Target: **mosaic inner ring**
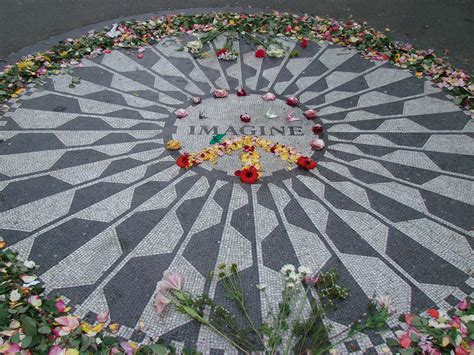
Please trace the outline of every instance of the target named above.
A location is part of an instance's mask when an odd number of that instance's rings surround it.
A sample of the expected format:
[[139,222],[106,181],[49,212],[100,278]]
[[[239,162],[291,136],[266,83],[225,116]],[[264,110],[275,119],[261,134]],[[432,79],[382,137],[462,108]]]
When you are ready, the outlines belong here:
[[[439,89],[386,62],[368,62],[355,51],[325,43],[312,43],[304,49],[288,39],[285,44],[300,51],[299,58],[255,58],[254,50],[245,42],[234,42],[239,58],[232,62],[194,58],[188,53],[176,50],[181,45],[167,42],[146,49],[142,59],[123,50],[85,61],[75,72],[82,82],[71,89],[71,77],[67,74],[49,78],[43,88],[32,88],[0,118],[0,187],[1,191],[0,234],[12,248],[41,265],[39,272],[48,292],[63,294],[85,318],[109,309],[112,321],[122,325],[119,335],[138,341],[160,337],[207,352],[211,349],[227,349],[226,345],[183,316],[170,312],[160,319],[152,308],[153,293],[163,271],[169,268],[185,274],[187,291],[202,292],[225,304],[222,291],[208,276],[220,262],[236,262],[240,266],[255,320],[260,323],[267,311],[255,284],[279,285],[279,268],[285,263],[302,264],[320,272],[336,267],[343,283],[351,290],[350,298],[326,318],[335,329],[348,324],[360,314],[374,292],[392,295],[399,313],[435,306],[444,308],[473,291],[472,229],[473,181],[473,127],[469,117]],[[232,166],[213,169],[204,166],[186,171],[175,166],[176,153],[164,150],[165,141],[178,131],[174,110],[188,107],[192,97],[200,96],[209,101],[214,89],[226,89],[233,95],[242,86],[251,96],[273,91],[280,100],[297,95],[303,107],[315,109],[326,129],[326,151],[315,157],[319,164],[317,172],[288,171],[280,168],[268,174],[260,184],[242,185],[232,174]],[[356,340],[362,349],[384,348],[384,337],[371,333]],[[220,36],[209,49],[221,48],[226,38]],[[270,298],[276,303],[279,296],[276,285]],[[285,126],[283,116],[273,120]]]

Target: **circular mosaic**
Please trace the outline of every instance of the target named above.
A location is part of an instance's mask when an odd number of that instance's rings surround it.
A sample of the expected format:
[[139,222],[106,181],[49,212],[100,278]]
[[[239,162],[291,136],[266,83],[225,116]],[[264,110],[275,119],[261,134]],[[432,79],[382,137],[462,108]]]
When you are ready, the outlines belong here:
[[[0,118],[0,234],[12,248],[41,265],[40,273],[48,292],[65,294],[77,314],[87,317],[108,309],[112,321],[122,324],[119,335],[141,342],[146,336],[175,341],[208,353],[212,349],[227,349],[227,345],[184,317],[170,311],[160,318],[152,307],[155,287],[166,268],[185,274],[185,289],[198,293],[205,292],[219,302],[225,302],[222,291],[208,275],[221,262],[238,262],[256,324],[266,315],[266,305],[255,284],[280,285],[279,269],[285,264],[305,265],[316,272],[336,268],[351,291],[350,299],[326,316],[334,331],[356,319],[374,293],[391,295],[399,313],[437,306],[444,308],[471,293],[474,286],[472,249],[473,159],[473,127],[469,117],[433,85],[385,62],[370,62],[351,50],[324,43],[310,43],[305,49],[288,39],[286,46],[300,50],[299,58],[256,58],[254,48],[244,41],[233,42],[238,55],[236,61],[221,61],[214,57],[199,59],[180,49],[181,44],[168,42],[145,49],[142,56],[120,50],[88,60],[74,70],[75,81],[69,74],[50,77],[42,88],[31,89]],[[243,185],[233,174],[240,166],[237,155],[220,159],[217,165],[204,164],[185,170],[174,163],[179,153],[165,150],[167,139],[179,139],[186,151],[197,151],[209,145],[213,136],[224,133],[228,135],[257,135],[290,145],[319,162],[316,170],[287,169],[289,164],[262,152],[263,180],[255,185]],[[385,338],[376,333],[358,337],[359,348],[381,350]],[[325,151],[312,151],[309,145],[316,122],[324,126]],[[296,96],[301,103],[292,114],[301,120],[287,122],[286,98]],[[312,108],[320,113],[315,121],[304,119],[302,112]],[[227,39],[221,35],[207,50],[221,48]],[[213,99],[214,90],[227,89],[228,98]],[[265,92],[273,92],[278,98],[270,103],[261,99]],[[177,109],[186,109],[190,115],[182,119],[175,118]],[[280,296],[276,286],[270,300],[276,304]],[[251,115],[251,122],[243,123],[238,117],[242,114]],[[239,88],[244,88],[248,96],[235,96]],[[199,105],[191,104],[194,96],[202,97]]]
[[[306,109],[302,104],[295,107],[288,106],[286,100],[278,98],[270,101],[265,101],[262,97],[265,93],[254,94],[246,92],[246,96],[238,96],[234,93],[225,98],[216,98],[212,97],[205,99],[201,98],[201,103],[197,105],[192,105],[185,110],[189,115],[182,119],[176,119],[170,118],[168,125],[172,133],[168,138],[179,140],[187,152],[197,152],[210,145],[211,138],[219,134],[225,134],[223,138],[235,136],[258,136],[296,148],[300,153],[306,156],[313,156],[317,160],[323,153],[313,150],[310,145],[311,140],[316,138],[325,139],[326,133],[319,119],[306,119],[304,115]],[[273,154],[266,154],[261,151],[261,162],[263,166],[265,176],[271,176],[273,172],[291,168],[289,163],[282,160]],[[214,164],[207,163],[207,170],[222,170],[233,176],[235,170],[242,168],[238,153],[219,160]],[[315,134],[312,128],[318,124],[322,127],[324,131]],[[250,122],[244,122],[240,119],[240,115],[250,115]],[[288,115],[293,121],[288,122]]]

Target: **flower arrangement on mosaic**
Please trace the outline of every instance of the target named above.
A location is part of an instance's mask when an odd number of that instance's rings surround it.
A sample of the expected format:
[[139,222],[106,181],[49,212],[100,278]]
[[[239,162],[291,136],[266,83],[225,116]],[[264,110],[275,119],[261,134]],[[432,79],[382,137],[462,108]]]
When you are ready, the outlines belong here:
[[432,80],[436,85],[449,91],[454,97],[454,102],[474,111],[474,81],[466,72],[454,68],[442,58],[436,56],[433,50],[416,49],[412,45],[395,41],[364,23],[360,24],[353,21],[338,21],[317,16],[302,16],[276,12],[266,14],[262,13],[245,14],[223,13],[188,15],[181,14],[164,16],[144,21],[131,20],[122,22],[111,27],[89,32],[82,37],[66,39],[50,49],[23,57],[17,64],[6,66],[0,74],[0,100],[18,97],[26,91],[26,84],[40,81],[46,75],[63,73],[67,68],[79,65],[82,58],[87,57],[92,58],[103,54],[107,55],[117,48],[133,48],[138,50],[137,57],[144,58],[144,48],[164,38],[185,34],[198,36],[196,40],[187,42],[183,49],[197,56],[209,56],[203,51],[204,45],[213,41],[222,34],[227,35],[226,44],[213,55],[223,60],[235,60],[238,56],[233,46],[234,38],[241,37],[255,47],[255,57],[259,58],[288,56],[292,59],[297,51],[290,52],[277,38],[286,37],[298,40],[300,48],[304,50],[313,41],[326,41],[358,49],[369,60],[381,61],[388,60],[397,66],[414,72],[417,77],[426,77]]
[[[310,268],[303,266],[296,267],[290,264],[284,265],[280,272],[283,280],[280,300],[277,304],[267,293],[268,285],[260,284],[244,287],[237,264],[229,264],[221,263],[211,277],[216,277],[217,287],[223,289],[225,297],[232,301],[245,319],[244,323],[237,321],[236,313],[231,312],[204,294],[195,296],[183,289],[183,277],[176,272],[165,271],[162,280],[158,283],[155,296],[155,307],[158,314],[165,316],[168,307],[172,307],[178,312],[188,316],[195,321],[208,328],[222,338],[237,350],[246,354],[261,352],[267,354],[298,354],[302,353],[325,354],[335,346],[366,330],[383,328],[388,318],[394,311],[390,298],[386,296],[374,297],[367,307],[366,313],[349,327],[334,336],[329,336],[329,330],[323,323],[325,311],[335,306],[335,302],[348,298],[349,290],[338,284],[338,273],[333,270],[315,275]],[[246,296],[249,292],[248,287],[256,287],[261,293],[266,302],[267,313],[261,325],[257,324],[249,308],[249,304]],[[303,319],[303,310],[309,306],[310,314]]]
[[[236,348],[245,352],[264,350],[271,355],[279,351],[284,354],[295,353],[325,354],[338,345],[365,331],[383,329],[389,316],[394,312],[393,302],[388,296],[377,296],[371,301],[363,315],[342,331],[330,336],[329,329],[322,323],[326,312],[348,297],[350,290],[338,284],[338,275],[335,270],[313,274],[309,268],[302,266],[284,265],[281,270],[282,282],[281,300],[261,325],[255,323],[248,310],[248,305],[237,264],[220,264],[211,277],[216,277],[219,286],[224,288],[226,297],[235,303],[239,312],[248,320],[249,328],[245,329],[236,321],[236,316],[205,295],[195,296],[185,290],[183,277],[177,272],[165,271],[162,280],[157,284],[155,296],[155,308],[160,315],[167,316],[167,308],[173,307],[179,312],[208,327]],[[143,345],[115,336],[121,329],[120,324],[111,322],[108,311],[99,312],[94,321],[90,323],[71,313],[72,309],[63,297],[47,298],[35,271],[39,267],[32,261],[20,260],[16,253],[7,248],[6,242],[0,238],[0,354],[40,354],[57,355],[102,354],[175,354],[175,348],[151,340]],[[407,325],[396,333],[397,339],[385,339],[391,349],[385,348],[384,352],[396,351],[403,354],[468,355],[474,351],[474,310],[471,299],[460,299],[454,309],[447,311],[432,308],[420,313],[405,313],[399,319]],[[267,284],[254,285],[268,302]],[[310,304],[310,313],[303,318],[303,306]],[[186,354],[198,354],[190,349],[186,349]],[[146,325],[140,323],[140,328],[145,329]],[[205,307],[212,312],[204,312]]]
[[252,136],[239,136],[230,138],[212,145],[196,153],[182,153],[175,162],[179,167],[187,169],[207,161],[215,165],[218,159],[226,155],[230,155],[235,152],[239,151],[242,168],[236,171],[234,175],[238,176],[243,183],[252,184],[258,181],[262,176],[263,170],[260,161],[260,154],[257,149],[257,147],[268,153],[274,154],[284,161],[297,166],[305,170],[311,170],[317,167],[317,163],[309,157],[304,156],[292,147],[272,141],[262,137]]

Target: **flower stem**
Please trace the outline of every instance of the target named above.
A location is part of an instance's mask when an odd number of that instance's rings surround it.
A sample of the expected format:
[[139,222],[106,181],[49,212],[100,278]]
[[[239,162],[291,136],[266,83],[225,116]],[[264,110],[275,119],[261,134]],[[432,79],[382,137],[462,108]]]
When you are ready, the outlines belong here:
[[[294,321],[294,325],[298,323],[305,303],[307,299],[307,296],[310,288],[308,285],[301,299],[297,309],[296,317]],[[291,344],[293,336],[293,331],[290,331],[289,334],[286,345],[284,353],[284,355],[288,355],[290,351]]]

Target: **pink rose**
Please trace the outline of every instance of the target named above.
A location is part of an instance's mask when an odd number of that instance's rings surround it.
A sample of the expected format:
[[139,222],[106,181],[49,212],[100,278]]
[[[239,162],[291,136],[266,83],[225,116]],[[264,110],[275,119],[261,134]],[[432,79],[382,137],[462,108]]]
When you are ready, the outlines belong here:
[[320,139],[314,138],[316,139],[311,140],[310,145],[312,149],[316,150],[320,150],[324,149],[325,145],[324,141]]
[[412,314],[405,314],[404,316],[406,324],[409,325],[411,325],[412,321],[414,317]]
[[103,312],[99,312],[101,313],[97,314],[96,319],[99,323],[104,323],[108,320],[109,314],[109,312],[105,311]]
[[198,96],[192,98],[193,103],[197,105],[201,103],[201,98]]
[[5,354],[15,354],[20,353],[21,349],[19,345],[14,343],[13,344],[9,344],[9,348],[6,350]]
[[461,300],[457,305],[457,308],[462,311],[464,311],[468,309],[469,308],[469,304],[466,299]]
[[181,119],[187,116],[188,116],[188,114],[186,110],[184,109],[179,109],[175,111],[175,114],[177,118]]
[[56,345],[52,347],[48,353],[48,355],[64,355],[65,353],[65,352],[60,346]]
[[458,344],[455,348],[455,355],[469,355],[469,352],[463,348],[459,345]]
[[317,111],[310,109],[304,112],[304,116],[309,120],[311,120],[317,117],[318,113]]
[[399,340],[401,347],[405,348],[409,348],[412,342],[412,341],[410,337],[411,336],[405,335]]
[[268,101],[272,101],[276,99],[276,96],[272,93],[267,93],[262,96],[263,100]]
[[286,121],[288,122],[292,122],[300,120],[300,118],[294,115],[294,109],[293,109],[289,111],[286,116]]
[[217,98],[224,98],[228,96],[228,92],[226,90],[222,89],[219,89],[214,91],[214,97]]
[[65,311],[66,306],[65,302],[61,299],[58,299],[55,304],[56,310],[61,313]]
[[60,328],[57,335],[62,336],[67,335],[74,330],[79,326],[79,321],[78,317],[70,316],[64,316],[53,319],[60,325]]

